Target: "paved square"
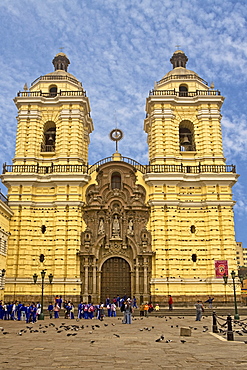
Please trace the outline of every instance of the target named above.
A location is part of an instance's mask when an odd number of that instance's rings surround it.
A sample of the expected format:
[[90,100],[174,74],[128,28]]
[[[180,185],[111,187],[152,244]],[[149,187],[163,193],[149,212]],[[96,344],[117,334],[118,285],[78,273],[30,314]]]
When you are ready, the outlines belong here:
[[[200,322],[195,322],[195,317],[171,317],[167,316],[161,318],[152,316],[148,318],[135,317],[131,325],[122,324],[121,317],[111,318],[105,318],[103,322],[96,320],[66,320],[62,318],[56,320],[47,318],[34,324],[27,324],[23,322],[1,321],[0,325],[5,329],[0,332],[0,356],[2,369],[76,369],[80,368],[93,369],[157,369],[221,369],[247,369],[247,345],[243,343],[246,338],[235,334],[235,342],[227,342],[222,335],[212,335],[212,317],[206,317]],[[185,326],[192,326],[192,337],[180,337],[180,328]]]

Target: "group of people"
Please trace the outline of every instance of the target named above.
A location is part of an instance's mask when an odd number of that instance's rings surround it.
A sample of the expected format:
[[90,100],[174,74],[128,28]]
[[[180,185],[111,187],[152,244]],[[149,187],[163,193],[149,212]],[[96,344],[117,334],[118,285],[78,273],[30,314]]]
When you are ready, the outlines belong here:
[[41,305],[39,302],[35,303],[33,302],[30,304],[24,304],[18,301],[5,303],[1,301],[0,302],[0,320],[17,320],[19,321],[24,320],[28,323],[33,321],[33,323],[37,321],[37,319],[41,313]]
[[[119,295],[111,300],[108,296],[104,303],[96,304],[79,302],[78,309],[77,319],[91,319],[96,318],[102,321],[105,316],[112,317],[116,317],[117,308],[123,313],[123,323],[131,324],[131,318],[134,310],[138,308],[135,296],[132,299],[125,296],[121,297]],[[40,302],[28,304],[25,304],[17,301],[5,303],[0,300],[0,320],[14,320],[30,322],[36,322],[42,310]],[[69,319],[75,319],[75,305],[70,301],[63,301],[62,296],[57,295],[54,300],[54,302],[49,303],[47,310],[51,319],[54,317],[55,319],[59,318],[61,310],[64,312],[64,318]],[[140,316],[148,317],[148,314],[154,311],[159,311],[160,307],[157,303],[154,307],[151,302],[147,303],[143,303],[139,305]],[[200,321],[204,310],[204,306],[202,301],[198,300],[195,305],[196,311],[196,321]],[[168,304],[169,310],[173,310],[173,299],[170,294],[168,297]],[[210,309],[212,307],[214,298],[210,297],[203,303],[208,303]]]

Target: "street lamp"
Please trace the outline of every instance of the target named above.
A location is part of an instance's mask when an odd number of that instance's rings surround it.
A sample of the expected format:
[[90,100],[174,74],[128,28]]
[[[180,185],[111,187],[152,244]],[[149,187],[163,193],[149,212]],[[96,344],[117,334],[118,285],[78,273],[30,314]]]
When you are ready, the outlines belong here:
[[[232,279],[232,283],[234,295],[234,299],[235,311],[234,319],[236,320],[240,319],[240,317],[238,313],[237,303],[236,292],[236,284],[235,280],[236,276],[236,272],[233,270],[232,269],[231,275]],[[225,273],[223,276],[224,284],[226,285],[228,281],[228,277]],[[241,275],[239,278],[241,284],[241,286],[243,282],[243,278]]]
[[[44,294],[44,283],[46,272],[44,269],[41,272],[41,312],[38,319],[40,320],[44,320],[43,308]],[[33,279],[35,285],[37,282],[38,275],[36,273],[33,275]],[[50,272],[49,276],[48,274],[49,282],[51,284],[53,280],[53,276]]]

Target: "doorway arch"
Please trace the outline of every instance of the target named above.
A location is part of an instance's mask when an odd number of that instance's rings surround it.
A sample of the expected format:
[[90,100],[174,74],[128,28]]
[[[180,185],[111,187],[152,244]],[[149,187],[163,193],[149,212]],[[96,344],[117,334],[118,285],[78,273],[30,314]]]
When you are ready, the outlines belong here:
[[131,297],[131,275],[130,266],[128,262],[124,259],[120,257],[111,257],[104,262],[102,266],[101,277],[101,302],[105,302],[107,297],[111,298],[117,297],[117,295]]

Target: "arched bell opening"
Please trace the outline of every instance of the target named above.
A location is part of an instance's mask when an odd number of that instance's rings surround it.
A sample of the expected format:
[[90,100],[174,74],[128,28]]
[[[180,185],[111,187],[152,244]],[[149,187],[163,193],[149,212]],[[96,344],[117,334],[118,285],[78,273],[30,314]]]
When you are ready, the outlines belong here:
[[179,139],[180,151],[195,151],[196,149],[194,139],[194,127],[192,122],[188,121],[182,121],[179,126]]
[[179,96],[188,96],[188,86],[184,84],[183,84],[179,86]]
[[52,85],[51,87],[50,85],[49,92],[49,96],[51,97],[55,97],[57,94],[57,86],[56,85]]
[[54,122],[47,122],[44,128],[43,141],[41,145],[41,152],[53,152],[55,151],[56,133],[56,126]]

